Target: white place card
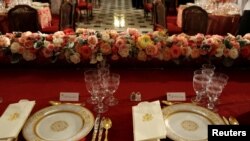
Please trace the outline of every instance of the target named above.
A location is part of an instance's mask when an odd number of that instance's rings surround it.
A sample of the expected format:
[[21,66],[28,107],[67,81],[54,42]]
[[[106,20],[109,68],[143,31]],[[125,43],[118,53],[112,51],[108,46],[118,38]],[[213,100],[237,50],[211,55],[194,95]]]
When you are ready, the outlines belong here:
[[186,101],[186,96],[185,92],[167,92],[166,96],[167,94],[167,100],[170,101]]
[[60,96],[59,100],[62,101],[79,101],[79,93],[77,92],[60,92]]

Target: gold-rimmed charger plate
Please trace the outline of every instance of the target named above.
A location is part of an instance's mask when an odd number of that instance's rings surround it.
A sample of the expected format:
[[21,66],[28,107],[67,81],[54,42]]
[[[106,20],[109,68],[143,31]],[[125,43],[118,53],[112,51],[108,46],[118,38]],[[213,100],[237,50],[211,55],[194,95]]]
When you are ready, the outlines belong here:
[[26,122],[22,131],[24,138],[28,141],[67,141],[71,140],[74,141],[79,140],[87,135],[92,129],[94,125],[94,117],[92,113],[87,109],[83,107],[70,104],[62,104],[60,105],[47,107],[43,109],[42,109],[31,116]]
[[166,107],[162,109],[163,114],[167,131],[167,137],[173,140],[184,141],[207,141],[208,133],[208,125],[221,125],[225,124],[222,119],[219,115],[207,109],[193,104],[188,103],[184,103],[182,104],[178,104]]

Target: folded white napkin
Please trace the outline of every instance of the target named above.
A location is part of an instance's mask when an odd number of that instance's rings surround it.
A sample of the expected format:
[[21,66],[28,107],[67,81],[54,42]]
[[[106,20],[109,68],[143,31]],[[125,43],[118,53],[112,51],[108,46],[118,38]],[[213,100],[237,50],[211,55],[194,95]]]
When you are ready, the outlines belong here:
[[163,115],[161,110],[160,103],[159,101],[155,101],[153,102],[142,102],[137,105],[132,107],[133,119],[133,125],[134,137],[134,141],[139,141],[152,140],[156,141],[159,139],[166,138],[166,127],[164,122]]
[[35,101],[21,100],[18,103],[10,104],[7,108],[3,114],[0,119],[0,139],[17,138],[18,135],[22,128],[24,124],[31,112],[35,104]]

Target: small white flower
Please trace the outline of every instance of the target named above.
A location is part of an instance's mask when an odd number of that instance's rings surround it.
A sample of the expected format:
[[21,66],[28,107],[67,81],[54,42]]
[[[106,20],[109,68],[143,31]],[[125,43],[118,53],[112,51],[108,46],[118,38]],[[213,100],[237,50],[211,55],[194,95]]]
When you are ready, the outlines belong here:
[[235,48],[233,48],[229,50],[229,57],[233,59],[236,59],[239,55],[239,53],[237,49]]
[[216,57],[220,57],[223,56],[224,52],[223,54],[224,49],[222,48],[217,48],[216,51],[215,55]]
[[14,53],[20,53],[20,49],[21,47],[19,43],[17,42],[13,42],[10,47],[11,52]]

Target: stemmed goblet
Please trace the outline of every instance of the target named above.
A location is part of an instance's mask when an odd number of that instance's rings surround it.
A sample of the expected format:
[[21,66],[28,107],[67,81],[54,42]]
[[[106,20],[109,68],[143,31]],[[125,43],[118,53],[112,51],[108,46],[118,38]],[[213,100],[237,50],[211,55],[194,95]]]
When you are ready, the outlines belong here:
[[206,93],[208,97],[208,101],[207,108],[216,112],[217,110],[215,107],[215,103],[220,95],[222,91],[223,87],[222,89],[222,86],[218,85],[215,83],[209,83],[206,89]]
[[205,95],[207,84],[209,83],[209,79],[210,80],[208,75],[204,73],[202,73],[202,70],[196,70],[195,72],[194,70],[193,81],[193,88],[196,94],[196,97],[192,98],[191,101],[196,104],[201,104],[203,103],[200,103],[203,95]]
[[109,97],[105,100],[105,104],[110,105],[108,106],[113,106],[118,104],[118,102],[117,98],[115,98],[113,94],[115,93],[118,88],[118,87],[120,83],[120,75],[116,73],[109,73],[111,74],[104,75],[103,78],[103,83],[105,88],[109,94]]
[[90,96],[87,100],[88,103],[93,104],[97,104],[95,92],[94,94],[93,89],[93,82],[98,81],[100,81],[100,78],[98,74],[98,71],[94,69],[89,69],[91,70],[86,70],[84,73],[84,78],[87,91],[91,94],[91,98]]
[[103,104],[103,100],[106,96],[107,94],[107,90],[106,92],[105,88],[102,83],[103,83],[101,79],[98,81],[96,81],[92,83],[93,90],[93,94],[94,92],[96,97],[97,103],[97,104],[94,109],[97,113],[103,113],[107,111],[108,111],[108,106],[107,106]]

